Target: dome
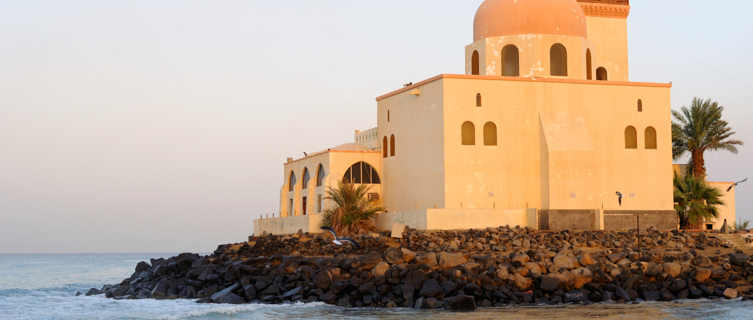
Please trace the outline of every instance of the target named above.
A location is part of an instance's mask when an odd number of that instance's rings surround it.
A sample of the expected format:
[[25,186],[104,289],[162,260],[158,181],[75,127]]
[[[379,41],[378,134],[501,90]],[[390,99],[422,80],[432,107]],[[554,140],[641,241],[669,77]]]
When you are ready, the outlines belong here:
[[574,0],[487,0],[479,7],[474,20],[474,41],[490,37],[525,34],[547,34],[586,37],[586,17],[580,5]]

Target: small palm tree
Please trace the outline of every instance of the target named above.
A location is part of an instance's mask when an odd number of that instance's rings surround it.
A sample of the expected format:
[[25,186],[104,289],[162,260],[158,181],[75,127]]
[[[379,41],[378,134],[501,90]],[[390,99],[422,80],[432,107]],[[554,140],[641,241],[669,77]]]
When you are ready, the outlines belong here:
[[746,220],[744,221],[737,221],[735,224],[735,230],[746,231],[750,229],[749,227],[750,225],[750,221]]
[[384,211],[378,200],[369,200],[368,195],[370,187],[366,185],[356,185],[340,182],[337,188],[328,187],[326,200],[331,200],[336,204],[333,208],[325,210],[324,215],[323,225],[333,228],[338,234],[349,235],[355,235],[375,231],[375,216]]
[[707,184],[704,179],[695,177],[691,175],[681,176],[675,174],[674,179],[674,195],[675,209],[679,215],[681,227],[686,227],[696,225],[702,222],[706,219],[718,217],[718,206],[725,204],[721,199],[722,196],[721,191]]
[[673,158],[677,159],[689,151],[691,155],[691,161],[693,176],[701,178],[706,178],[704,154],[706,150],[726,150],[734,153],[738,152],[737,146],[743,146],[743,141],[731,139],[735,132],[729,127],[728,122],[722,119],[724,108],[717,103],[709,99],[705,100],[694,98],[690,107],[684,107],[679,111],[671,111],[675,120],[672,124]]

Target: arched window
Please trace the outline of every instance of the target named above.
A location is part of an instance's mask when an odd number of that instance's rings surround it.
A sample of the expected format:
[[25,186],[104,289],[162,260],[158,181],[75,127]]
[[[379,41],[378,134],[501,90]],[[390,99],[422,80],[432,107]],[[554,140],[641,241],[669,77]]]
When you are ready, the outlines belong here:
[[304,168],[302,183],[302,189],[307,189],[310,178],[309,170],[306,168]]
[[473,123],[471,122],[466,122],[462,124],[461,132],[462,130],[462,145],[475,145],[475,127]]
[[596,80],[605,81],[609,80],[608,79],[608,74],[606,68],[602,67],[599,67],[596,71]]
[[289,191],[294,191],[295,186],[296,182],[296,178],[295,173],[291,171],[289,178]]
[[343,178],[343,183],[358,184],[380,184],[381,182],[378,174],[376,170],[370,165],[364,162],[358,162],[350,167],[346,172]]
[[476,105],[477,107],[481,107],[482,105],[482,95],[479,93],[477,93],[476,98]]
[[473,54],[472,55],[472,63],[471,61],[472,66],[471,67],[472,71],[472,75],[479,75],[480,73],[480,59],[478,51],[474,50]]
[[513,45],[508,45],[503,48],[502,53],[502,76],[519,76],[519,51],[517,47]]
[[320,164],[317,171],[317,175],[316,186],[319,187],[323,186],[325,177],[326,175],[323,165]]
[[587,80],[592,80],[593,76],[592,65],[592,57],[590,49],[587,49],[586,56]]
[[657,149],[657,135],[656,130],[652,127],[647,127],[645,131],[645,148],[648,149]]
[[387,158],[388,154],[388,141],[386,136],[383,137],[383,141],[382,152],[383,158]]
[[567,52],[565,47],[561,44],[557,43],[552,46],[550,50],[550,67],[551,75],[556,76],[568,76],[567,56]]
[[396,136],[392,135],[390,137],[390,156],[395,156],[396,152],[396,142],[395,137]]
[[492,122],[487,122],[484,126],[484,145],[489,146],[496,146],[497,144],[497,126]]
[[628,126],[625,130],[625,148],[628,149],[637,149],[637,130],[632,126]]
[[641,99],[638,99],[637,104],[637,108],[638,112],[642,112],[643,110],[643,104]]
[[391,111],[387,110],[387,122],[390,122],[390,112]]

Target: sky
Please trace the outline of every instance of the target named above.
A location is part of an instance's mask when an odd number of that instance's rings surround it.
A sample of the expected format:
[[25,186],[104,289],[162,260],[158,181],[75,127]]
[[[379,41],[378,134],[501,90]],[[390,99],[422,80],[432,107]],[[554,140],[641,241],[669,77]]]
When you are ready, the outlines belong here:
[[[0,2],[0,250],[6,253],[144,252],[212,251],[219,243],[242,242],[252,231],[252,221],[256,216],[278,211],[284,159],[351,141],[354,130],[376,126],[376,97],[409,82],[416,82],[441,73],[464,73],[464,46],[472,41],[473,14],[483,0],[411,0],[353,1],[344,0],[232,1],[170,0],[156,1],[26,0]],[[753,153],[753,21],[749,16],[753,1],[633,0],[629,21],[630,77],[633,81],[672,82],[672,108],[688,105],[693,97],[711,97],[726,107],[725,116],[746,145],[738,155],[720,152],[706,155],[711,180],[726,180],[751,176]],[[740,218],[753,219],[753,182],[737,189],[737,213]]]

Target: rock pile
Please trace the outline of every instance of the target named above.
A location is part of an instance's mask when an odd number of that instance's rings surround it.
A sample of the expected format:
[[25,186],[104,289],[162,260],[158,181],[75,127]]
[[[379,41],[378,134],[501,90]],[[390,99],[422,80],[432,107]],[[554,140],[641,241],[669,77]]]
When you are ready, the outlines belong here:
[[101,294],[118,299],[197,299],[202,302],[239,304],[249,302],[278,303],[297,301],[311,302],[320,301],[341,306],[372,307],[448,308],[456,310],[473,310],[478,306],[484,307],[526,304],[546,304],[647,301],[704,298],[748,298],[753,280],[753,261],[745,254],[729,249],[724,241],[702,233],[661,232],[655,231],[641,232],[640,242],[636,232],[569,232],[547,233],[524,229],[503,228],[463,231],[423,232],[407,229],[401,240],[384,237],[360,237],[361,249],[333,245],[327,235],[298,234],[289,236],[252,236],[247,243],[220,246],[212,255],[183,254],[169,259],[156,259],[138,264],[133,275],[119,284],[91,290],[87,294]]

